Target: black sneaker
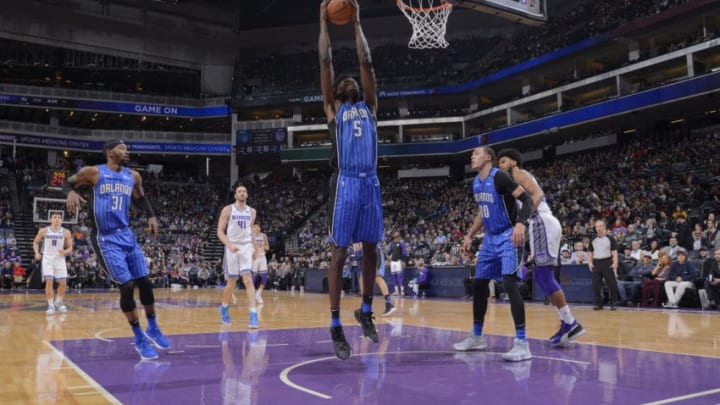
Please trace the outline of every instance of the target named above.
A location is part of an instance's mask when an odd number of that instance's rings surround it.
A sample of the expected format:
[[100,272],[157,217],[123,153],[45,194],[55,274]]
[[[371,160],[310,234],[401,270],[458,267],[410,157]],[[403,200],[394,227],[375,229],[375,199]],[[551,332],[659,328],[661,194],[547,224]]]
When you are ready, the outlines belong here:
[[394,312],[395,312],[396,308],[392,303],[386,302],[385,306],[385,310],[382,315],[383,316],[387,316]]
[[359,322],[361,326],[363,331],[363,335],[373,343],[378,343],[378,337],[377,332],[373,323],[373,319],[372,312],[363,313],[359,308],[354,313],[355,319]]
[[351,355],[351,348],[348,342],[345,337],[342,326],[332,327],[330,329],[334,350],[337,358],[343,360],[347,360]]

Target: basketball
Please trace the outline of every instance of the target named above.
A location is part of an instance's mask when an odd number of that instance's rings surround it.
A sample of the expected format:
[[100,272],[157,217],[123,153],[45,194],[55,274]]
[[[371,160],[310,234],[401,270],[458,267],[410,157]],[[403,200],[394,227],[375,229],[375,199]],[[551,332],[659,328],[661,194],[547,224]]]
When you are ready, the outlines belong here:
[[336,25],[342,25],[346,24],[351,21],[354,15],[355,11],[353,4],[347,0],[331,0],[327,5],[327,17],[330,22]]

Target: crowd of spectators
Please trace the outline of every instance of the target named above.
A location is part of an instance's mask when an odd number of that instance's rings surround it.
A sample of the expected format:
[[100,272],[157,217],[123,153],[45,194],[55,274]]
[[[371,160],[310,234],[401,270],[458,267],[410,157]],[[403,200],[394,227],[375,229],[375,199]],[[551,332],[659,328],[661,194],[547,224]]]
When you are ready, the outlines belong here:
[[[587,245],[594,236],[594,220],[603,218],[622,247],[621,253],[630,255],[642,249],[651,252],[654,261],[662,248],[672,251],[674,243],[686,249],[693,261],[709,257],[720,245],[714,213],[720,211],[720,130],[714,128],[692,131],[679,126],[650,134],[626,134],[617,145],[526,165],[537,177],[544,189],[546,198],[563,225],[563,263],[587,263]],[[158,239],[148,236],[145,217],[133,212],[132,221],[138,239],[146,254],[153,279],[157,286],[182,285],[203,287],[221,283],[222,264],[207,258],[206,251],[214,236],[217,213],[222,206],[231,202],[231,194],[206,182],[179,182],[170,177],[159,178],[146,178],[145,188],[153,203],[162,231]],[[261,229],[274,239],[270,263],[270,288],[300,288],[305,268],[328,268],[330,255],[326,239],[328,189],[324,175],[305,173],[288,179],[274,174],[242,180],[250,192],[250,205],[256,208]],[[471,258],[462,254],[462,239],[477,210],[469,192],[471,176],[462,179],[444,178],[421,178],[401,179],[385,176],[382,181],[386,233],[400,232],[409,249],[408,265],[413,266],[412,260],[421,258],[436,272],[444,267],[468,264]],[[76,248],[69,259],[70,285],[74,287],[108,287],[110,283],[98,269],[97,260],[87,239],[89,234],[87,212],[83,210],[72,230]],[[7,202],[0,201],[3,225],[13,220]],[[32,182],[44,177],[39,170],[27,172]],[[5,259],[17,256],[9,251],[9,238],[5,238]],[[27,269],[33,264],[18,259]],[[83,162],[64,162],[75,167]],[[42,189],[28,187],[35,194]],[[297,242],[283,246],[283,241]]]
[[24,270],[21,265],[21,258],[17,249],[17,241],[14,234],[14,217],[9,198],[9,187],[5,184],[0,184],[0,288],[7,289],[14,288],[18,288],[22,280],[19,276],[24,276]]
[[[595,236],[594,221],[603,218],[621,247],[621,255],[625,254],[625,248],[639,256],[639,248],[653,252],[653,260],[657,260],[659,250],[677,243],[688,251],[690,259],[700,260],[712,256],[713,249],[720,249],[720,242],[714,213],[720,210],[720,129],[696,130],[691,137],[687,129],[669,129],[658,133],[628,136],[617,146],[557,158],[551,162],[531,163],[527,166],[543,184],[546,199],[562,223],[564,236],[562,258],[564,264],[587,263],[587,248],[590,240]],[[469,194],[470,178],[460,180],[445,178],[402,179],[382,177],[386,237],[398,230],[409,247],[409,259],[422,258],[434,268],[467,264],[469,258],[463,256],[461,246],[463,237],[477,211]],[[326,268],[329,260],[329,248],[326,242],[327,211],[323,207],[305,223],[298,234],[298,255],[303,256],[309,267]]]
[[112,55],[50,46],[6,39],[0,41],[0,83],[15,84],[88,90],[109,91],[123,93],[133,93],[168,96],[199,97],[201,83],[199,70],[185,68],[145,61],[140,58],[128,58]]
[[[564,14],[550,15],[548,22],[541,26],[519,30],[508,37],[471,37],[452,40],[448,48],[431,50],[409,50],[405,43],[380,44],[372,48],[374,66],[377,77],[379,89],[406,89],[463,83],[486,76],[503,69],[614,29],[635,19],[655,14],[688,3],[688,0],[657,0],[623,1],[601,0],[581,4]],[[316,50],[292,54],[275,54],[246,59],[239,71],[239,79],[244,83],[243,92],[245,97],[251,98],[303,93],[319,88],[319,78],[316,71],[317,59]],[[349,72],[355,64],[356,57],[354,48],[334,49],[334,64],[337,72]],[[568,72],[567,77],[552,83],[552,87],[618,67],[628,60],[624,59],[599,67],[600,71],[586,72]],[[693,39],[682,39],[676,44],[659,44],[639,57],[644,58],[666,51],[666,47],[675,47],[700,40],[693,35]],[[548,89],[550,84],[546,82],[538,90]]]

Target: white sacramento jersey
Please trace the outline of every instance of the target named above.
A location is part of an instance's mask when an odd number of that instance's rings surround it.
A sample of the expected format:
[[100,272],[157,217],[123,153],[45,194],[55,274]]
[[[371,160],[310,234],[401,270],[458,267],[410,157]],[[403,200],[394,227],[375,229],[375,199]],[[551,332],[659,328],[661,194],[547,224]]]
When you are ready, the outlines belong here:
[[[544,197],[543,197],[537,209],[537,214],[552,214],[552,212]],[[533,175],[526,171],[526,172],[535,185],[540,189],[539,184],[537,180]],[[516,203],[519,211],[522,207],[522,202],[516,199]]]
[[44,239],[43,246],[42,255],[47,258],[56,257],[60,256],[58,250],[64,248],[65,241],[64,235],[65,229],[61,226],[57,231],[53,231],[49,225],[46,229],[46,233]]
[[[537,212],[541,214],[552,214],[552,212],[544,197],[543,198],[539,205],[537,209]],[[539,184],[537,180],[533,175],[528,172],[528,174],[539,190],[540,188]]]
[[235,244],[244,244],[253,242],[251,227],[252,215],[251,207],[247,206],[242,210],[238,209],[235,204],[231,204],[231,212],[227,229],[227,237],[229,241]]

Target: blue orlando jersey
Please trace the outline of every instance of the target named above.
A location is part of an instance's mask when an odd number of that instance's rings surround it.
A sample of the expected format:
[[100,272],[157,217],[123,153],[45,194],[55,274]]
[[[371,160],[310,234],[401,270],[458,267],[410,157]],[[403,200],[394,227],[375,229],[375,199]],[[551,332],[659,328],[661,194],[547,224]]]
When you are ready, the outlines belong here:
[[376,123],[371,111],[365,102],[361,101],[354,104],[343,103],[337,111],[334,125],[331,121],[328,125],[333,148],[330,159],[330,166],[341,171],[361,173],[362,172],[375,172],[377,164],[377,134]]
[[494,235],[502,233],[513,226],[514,222],[512,219],[516,218],[517,207],[512,196],[512,191],[518,186],[506,173],[501,171],[497,168],[493,168],[485,179],[481,181],[477,175],[473,182],[473,190],[474,198],[479,208],[485,232]]
[[123,166],[119,172],[113,171],[104,164],[98,166],[99,170],[98,182],[95,185],[89,202],[90,210],[90,217],[94,227],[101,234],[106,234],[115,230],[129,227],[129,212],[131,201],[134,182],[131,170]]

